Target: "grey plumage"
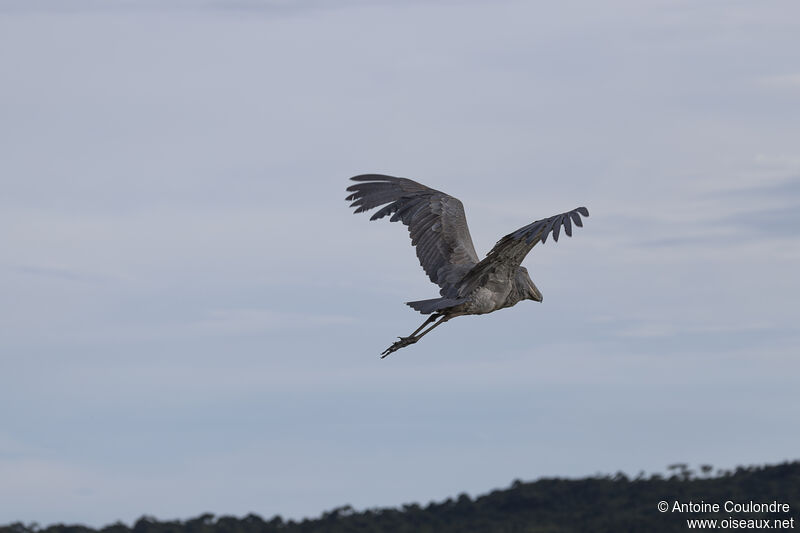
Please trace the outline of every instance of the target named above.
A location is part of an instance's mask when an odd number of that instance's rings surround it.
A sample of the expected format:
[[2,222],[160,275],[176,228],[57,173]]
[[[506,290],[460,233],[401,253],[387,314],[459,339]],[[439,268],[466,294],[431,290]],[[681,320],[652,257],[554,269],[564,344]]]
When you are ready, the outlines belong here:
[[[472,314],[483,314],[514,305],[520,301],[529,299],[541,302],[543,298],[521,263],[536,243],[544,243],[551,233],[554,241],[558,240],[562,225],[567,236],[572,236],[572,224],[582,227],[581,215],[589,217],[588,209],[582,207],[544,219],[538,220],[503,237],[483,260],[479,259],[473,245],[462,204],[458,199],[409,179],[376,174],[366,174],[350,178],[357,183],[347,188],[351,194],[346,198],[358,214],[383,205],[369,220],[375,220],[391,215],[390,222],[400,221],[407,226],[420,263],[428,277],[440,287],[440,298],[410,302],[406,303],[420,313],[433,315],[408,337],[402,337],[383,352],[382,357],[415,342],[437,326],[457,316]],[[435,324],[421,333],[422,328],[439,319]]]

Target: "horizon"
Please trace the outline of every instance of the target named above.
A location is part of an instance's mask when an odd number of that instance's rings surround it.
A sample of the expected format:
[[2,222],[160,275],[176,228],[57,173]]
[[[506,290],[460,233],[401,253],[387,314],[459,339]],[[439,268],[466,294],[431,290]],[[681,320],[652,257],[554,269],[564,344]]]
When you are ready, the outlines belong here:
[[[579,477],[550,476],[529,480],[514,479],[506,486],[490,489],[475,495],[471,495],[464,492],[439,500],[433,500],[426,502],[406,502],[392,506],[365,508],[358,509],[346,503],[320,512],[318,515],[295,518],[285,517],[279,513],[271,516],[262,516],[257,513],[236,516],[203,512],[194,517],[176,518],[167,519],[145,514],[129,523],[120,520],[99,526],[92,526],[97,530],[118,525],[131,529],[139,522],[143,520],[165,523],[179,522],[185,524],[191,521],[206,517],[210,520],[218,520],[224,518],[234,518],[240,520],[254,515],[265,521],[279,519],[287,523],[319,520],[329,513],[345,510],[356,514],[360,513],[393,510],[403,511],[410,506],[418,506],[423,510],[460,499],[465,495],[472,501],[492,496],[499,491],[510,491],[522,484],[535,484],[542,481],[562,480],[576,482],[599,479],[610,479],[617,480],[624,476],[623,480],[631,482],[672,481],[690,482],[720,479],[738,475],[743,471],[754,471],[773,468],[785,465],[800,464],[800,460],[796,459],[769,464],[753,465],[739,465],[733,469],[714,469],[712,465],[697,465],[696,470],[686,463],[676,463],[665,468],[672,474],[663,474],[659,472],[648,473],[641,471],[634,477],[623,472],[601,473]],[[40,531],[52,527],[93,527],[78,523],[54,523],[47,525],[35,523],[24,524],[19,522],[4,524],[0,524],[0,528],[20,524],[31,531]],[[751,501],[762,501],[757,496]]]

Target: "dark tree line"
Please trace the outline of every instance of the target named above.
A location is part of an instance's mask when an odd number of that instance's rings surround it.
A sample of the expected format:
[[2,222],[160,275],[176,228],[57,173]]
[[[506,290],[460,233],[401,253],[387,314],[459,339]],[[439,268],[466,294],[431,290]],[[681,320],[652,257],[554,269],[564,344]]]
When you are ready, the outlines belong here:
[[402,507],[356,511],[347,505],[324,513],[320,517],[301,521],[285,521],[279,516],[266,520],[253,513],[242,518],[206,514],[184,521],[161,521],[144,516],[131,527],[118,522],[98,530],[78,525],[55,524],[45,528],[17,523],[0,527],[0,533],[377,533],[494,533],[550,533],[580,531],[624,533],[646,531],[652,532],[687,531],[686,518],[727,518],[731,513],[660,513],[656,506],[661,501],[749,502],[776,501],[790,504],[790,513],[768,514],[749,513],[736,515],[737,518],[795,518],[795,528],[800,529],[800,461],[761,467],[740,467],[733,471],[714,471],[710,465],[701,465],[698,472],[681,463],[669,466],[670,474],[639,475],[632,479],[622,473],[578,479],[546,478],[531,482],[516,481],[509,487],[473,499],[466,495],[425,506],[410,504]]

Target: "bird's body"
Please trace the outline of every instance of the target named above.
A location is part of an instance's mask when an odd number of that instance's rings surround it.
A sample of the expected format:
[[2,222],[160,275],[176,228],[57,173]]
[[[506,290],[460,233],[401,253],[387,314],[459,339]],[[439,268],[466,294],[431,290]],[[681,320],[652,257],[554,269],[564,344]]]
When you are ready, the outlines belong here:
[[[409,306],[423,314],[432,315],[417,330],[407,337],[402,337],[382,353],[383,357],[403,347],[416,342],[435,327],[457,316],[486,314],[510,306],[527,299],[542,302],[542,295],[520,263],[537,242],[545,242],[550,233],[557,242],[561,227],[571,237],[573,223],[582,227],[580,215],[588,216],[588,211],[583,207],[529,224],[502,238],[483,260],[479,260],[470,236],[463,207],[458,199],[409,179],[374,174],[351,177],[358,183],[347,188],[351,194],[346,198],[359,213],[383,205],[370,219],[375,220],[391,214],[391,221],[401,221],[407,226],[420,263],[432,282],[440,286],[440,298],[409,302]],[[432,322],[436,323],[421,333],[422,329]]]

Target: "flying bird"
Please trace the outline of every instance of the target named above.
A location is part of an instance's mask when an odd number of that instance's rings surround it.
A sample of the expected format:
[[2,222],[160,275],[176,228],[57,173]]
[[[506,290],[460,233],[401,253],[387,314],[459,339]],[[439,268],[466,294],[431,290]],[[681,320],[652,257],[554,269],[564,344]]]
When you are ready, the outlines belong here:
[[417,341],[436,327],[458,316],[485,314],[514,305],[523,300],[543,301],[542,295],[521,263],[536,243],[544,243],[550,234],[557,242],[562,225],[567,236],[572,236],[572,224],[583,226],[581,215],[589,217],[588,209],[583,207],[533,222],[501,238],[483,260],[478,259],[468,227],[462,202],[452,196],[409,179],[377,174],[365,174],[350,178],[357,183],[348,187],[350,205],[358,214],[383,205],[369,220],[376,220],[391,215],[390,222],[400,221],[408,227],[412,243],[422,267],[432,282],[440,287],[440,298],[406,302],[409,306],[423,314],[431,315],[423,324],[408,336],[401,337],[381,354],[382,358]]

